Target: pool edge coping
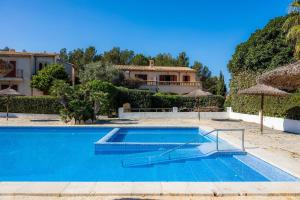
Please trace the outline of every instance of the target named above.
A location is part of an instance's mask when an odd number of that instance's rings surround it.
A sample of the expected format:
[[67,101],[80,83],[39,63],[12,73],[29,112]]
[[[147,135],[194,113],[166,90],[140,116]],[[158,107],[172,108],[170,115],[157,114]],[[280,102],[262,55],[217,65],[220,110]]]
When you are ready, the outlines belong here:
[[97,196],[120,195],[153,195],[166,196],[170,195],[199,196],[277,196],[287,196],[291,195],[296,196],[300,196],[300,182],[0,182],[0,196],[22,196],[20,195],[29,196],[33,195],[36,196]]

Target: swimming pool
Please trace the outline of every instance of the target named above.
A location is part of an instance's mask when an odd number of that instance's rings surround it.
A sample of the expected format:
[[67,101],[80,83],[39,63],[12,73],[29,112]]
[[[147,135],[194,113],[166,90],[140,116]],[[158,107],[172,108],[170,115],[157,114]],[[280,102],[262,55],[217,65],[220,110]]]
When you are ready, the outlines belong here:
[[[130,152],[116,153],[105,153],[99,154],[95,153],[95,148],[94,143],[109,133],[114,128],[82,127],[0,127],[0,181],[97,181],[120,182],[131,181],[135,182],[140,181],[153,181],[206,182],[261,181],[298,181],[298,179],[279,169],[251,155],[229,154],[215,154],[202,158],[187,159],[176,161],[160,163],[135,167],[123,167],[122,162],[130,157],[159,153],[165,151],[164,149],[153,151],[134,153]],[[123,142],[139,142],[143,143],[162,142],[185,142],[195,138],[200,143],[213,143],[214,141],[199,134],[199,128],[131,128],[121,128],[119,132],[125,136],[117,137],[112,141]],[[173,136],[177,134],[181,136],[177,138]],[[147,136],[143,137],[144,132]],[[153,132],[153,138],[150,136]]]
[[182,143],[191,141],[200,142],[207,142],[211,141],[206,137],[203,137],[198,131],[205,132],[196,128],[169,128],[165,129],[159,128],[123,128],[118,131],[118,132],[119,133],[115,135],[115,137],[110,138],[108,142],[127,142],[150,143]]

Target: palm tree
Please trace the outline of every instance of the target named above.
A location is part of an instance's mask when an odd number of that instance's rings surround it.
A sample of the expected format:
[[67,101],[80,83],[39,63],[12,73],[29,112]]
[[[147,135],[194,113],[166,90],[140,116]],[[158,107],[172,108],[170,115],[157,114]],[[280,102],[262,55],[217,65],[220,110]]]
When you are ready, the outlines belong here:
[[295,48],[294,55],[296,59],[300,59],[300,0],[294,0],[289,6],[289,14],[290,12],[291,16],[289,16],[283,25],[283,28],[287,35],[286,37],[287,41],[295,45]]

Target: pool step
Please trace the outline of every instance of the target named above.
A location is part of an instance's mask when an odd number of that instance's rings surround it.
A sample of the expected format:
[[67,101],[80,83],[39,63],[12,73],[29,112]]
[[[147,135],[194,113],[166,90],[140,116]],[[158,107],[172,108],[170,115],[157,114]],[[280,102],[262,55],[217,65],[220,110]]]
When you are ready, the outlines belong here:
[[142,154],[135,155],[127,158],[122,161],[122,166],[125,167],[133,167],[147,165],[151,165],[155,164],[173,162],[186,160],[191,159],[207,157],[212,156],[216,154],[226,154],[231,153],[229,154],[235,153],[235,154],[239,153],[243,153],[245,152],[237,151],[216,151],[215,148],[215,144],[213,143],[205,143],[197,147],[191,148],[177,149],[169,153],[165,154],[157,151],[153,152],[149,152]]

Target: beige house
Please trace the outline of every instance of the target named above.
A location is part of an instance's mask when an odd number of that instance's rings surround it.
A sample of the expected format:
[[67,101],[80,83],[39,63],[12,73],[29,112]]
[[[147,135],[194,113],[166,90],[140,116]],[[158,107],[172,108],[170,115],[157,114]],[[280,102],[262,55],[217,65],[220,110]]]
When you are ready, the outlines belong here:
[[144,84],[139,88],[144,89],[148,89],[159,92],[164,92],[182,94],[188,93],[194,90],[198,89],[202,89],[202,85],[200,81],[197,80],[196,75],[196,70],[187,67],[167,66],[155,66],[153,60],[150,60],[149,66],[144,66],[122,65],[116,65],[116,68],[124,72],[125,79],[137,78],[144,81]]
[[[30,83],[33,75],[37,74],[37,72],[45,67],[50,64],[60,62],[58,54],[53,53],[49,53],[43,52],[44,53],[21,52],[17,52],[14,50],[10,50],[8,51],[0,51],[0,90],[5,89],[10,86],[22,94],[28,96],[33,96],[42,95],[43,93],[33,88],[31,88]],[[74,72],[72,64],[67,63],[63,63],[65,69],[69,76],[70,80],[72,79],[72,75]]]

